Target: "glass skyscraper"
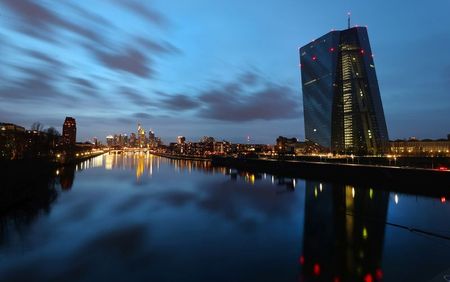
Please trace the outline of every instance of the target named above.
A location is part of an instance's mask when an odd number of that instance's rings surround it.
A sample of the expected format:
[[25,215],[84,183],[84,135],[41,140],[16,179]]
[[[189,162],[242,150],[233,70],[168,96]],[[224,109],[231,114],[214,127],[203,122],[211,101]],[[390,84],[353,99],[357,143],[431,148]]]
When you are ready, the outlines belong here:
[[302,83],[305,131],[305,138],[327,148],[334,153],[369,154],[381,154],[386,151],[388,143],[388,134],[371,50],[366,27],[355,27],[340,31],[331,31],[318,39],[300,48],[300,62]]

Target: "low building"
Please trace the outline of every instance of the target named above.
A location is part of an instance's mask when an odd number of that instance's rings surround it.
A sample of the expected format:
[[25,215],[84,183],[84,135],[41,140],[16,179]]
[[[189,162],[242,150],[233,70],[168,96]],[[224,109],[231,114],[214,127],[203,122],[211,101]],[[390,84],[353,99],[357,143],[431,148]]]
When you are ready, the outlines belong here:
[[446,139],[432,140],[430,139],[418,140],[414,138],[410,138],[409,140],[400,140],[390,141],[390,154],[398,155],[403,156],[441,156],[450,157],[450,138]]
[[10,160],[23,158],[25,148],[24,144],[25,134],[25,128],[11,123],[0,123],[0,159],[8,159]]

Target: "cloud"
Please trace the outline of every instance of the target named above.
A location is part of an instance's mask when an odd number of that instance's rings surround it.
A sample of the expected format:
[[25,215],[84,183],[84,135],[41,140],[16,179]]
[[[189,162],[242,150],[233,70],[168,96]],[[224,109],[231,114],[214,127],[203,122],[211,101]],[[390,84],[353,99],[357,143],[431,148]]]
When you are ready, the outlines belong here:
[[119,93],[126,97],[129,100],[133,103],[139,106],[149,106],[152,104],[151,103],[148,98],[138,93],[134,90],[128,87],[122,87],[119,89]]
[[97,59],[106,66],[114,70],[118,70],[127,72],[143,78],[149,78],[153,76],[154,70],[149,67],[150,61],[143,53],[136,49],[132,48],[128,48],[122,52],[116,53],[105,52],[97,49],[93,49],[94,54]]
[[82,78],[76,77],[70,77],[69,79],[74,83],[85,88],[87,88],[93,90],[97,90],[97,87],[90,81]]
[[18,70],[26,77],[23,79],[12,81],[0,88],[0,98],[17,100],[39,100],[53,98],[69,98],[60,92],[54,85],[55,76],[51,70],[44,68],[40,69],[27,67],[17,67]]
[[196,110],[197,116],[208,119],[235,122],[241,122],[257,120],[270,120],[299,118],[301,114],[301,107],[300,96],[291,88],[279,85],[273,82],[264,80],[261,76],[254,72],[248,71],[237,76],[234,81],[222,83],[216,81],[213,87],[191,95],[179,94],[175,95],[171,95],[160,92],[158,93],[164,97],[160,102],[162,107],[170,110],[179,111]]
[[258,83],[260,81],[260,77],[255,73],[250,71],[246,71],[248,72],[244,72],[239,78],[239,81],[244,84],[247,85],[254,85]]
[[200,103],[193,98],[192,98],[186,95],[180,94],[176,94],[178,95],[172,95],[162,100],[162,105],[168,109],[177,111],[182,110],[189,110],[194,109],[199,107]]
[[60,61],[45,54],[41,52],[33,50],[30,50],[26,51],[30,56],[45,63],[49,64],[55,67],[59,67],[60,68],[64,66],[64,64]]
[[134,113],[133,116],[134,117],[140,119],[151,119],[153,116],[147,113],[139,112],[138,113]]
[[167,18],[163,15],[155,10],[152,9],[147,6],[140,3],[141,2],[133,1],[115,1],[120,4],[126,8],[130,11],[140,16],[145,19],[151,23],[156,25],[160,27],[167,27],[169,26],[169,22]]
[[160,43],[154,41],[147,38],[142,37],[138,36],[135,41],[140,44],[143,47],[160,54],[178,54],[182,51],[170,43],[165,41],[164,41]]
[[59,28],[67,30],[79,35],[80,36],[95,42],[102,42],[101,36],[92,30],[79,26],[60,17],[52,11],[37,3],[29,0],[22,0],[18,1],[14,0],[4,0],[2,3],[8,7],[12,11],[21,18],[26,25],[26,27],[19,27],[18,30],[31,36],[41,39],[45,39],[51,37],[52,29],[55,28]]
[[69,2],[65,2],[64,4],[72,9],[78,14],[82,17],[81,18],[87,19],[97,24],[104,26],[111,26],[111,23],[107,20],[104,18],[100,16],[90,12],[74,4]]
[[201,117],[218,120],[238,122],[241,121],[285,119],[300,117],[300,98],[293,89],[270,82],[257,83],[263,79],[254,73],[249,72],[239,77],[235,82],[223,84],[224,85],[204,91],[197,97],[202,104],[199,114]]

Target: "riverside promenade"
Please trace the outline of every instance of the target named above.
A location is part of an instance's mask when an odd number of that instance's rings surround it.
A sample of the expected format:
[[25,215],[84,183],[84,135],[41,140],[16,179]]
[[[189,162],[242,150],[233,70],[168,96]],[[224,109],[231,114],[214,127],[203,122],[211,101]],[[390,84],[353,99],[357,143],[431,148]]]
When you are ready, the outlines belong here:
[[281,160],[254,158],[221,157],[217,156],[211,159],[213,166],[223,166],[235,169],[259,173],[267,173],[275,175],[290,177],[297,177],[307,179],[339,182],[347,184],[359,184],[373,186],[378,186],[387,189],[400,191],[408,193],[415,193],[444,196],[450,196],[450,170],[439,167],[434,169],[392,166],[373,165],[348,163],[334,163],[315,161]]

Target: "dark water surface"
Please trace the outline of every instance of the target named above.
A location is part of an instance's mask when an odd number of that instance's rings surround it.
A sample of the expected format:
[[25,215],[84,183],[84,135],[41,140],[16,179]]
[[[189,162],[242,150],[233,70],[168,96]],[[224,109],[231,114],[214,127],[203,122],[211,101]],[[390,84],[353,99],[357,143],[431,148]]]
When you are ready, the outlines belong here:
[[[54,184],[57,195],[44,204],[7,213],[0,218],[0,281],[367,281],[426,281],[443,278],[450,268],[450,234],[450,199],[400,194],[367,186],[363,187],[286,178],[263,174],[253,174],[221,168],[212,168],[207,162],[175,161],[149,155],[103,155],[72,168],[68,167],[55,172],[56,180]],[[407,230],[406,227],[428,232],[428,234]]]

